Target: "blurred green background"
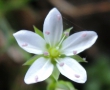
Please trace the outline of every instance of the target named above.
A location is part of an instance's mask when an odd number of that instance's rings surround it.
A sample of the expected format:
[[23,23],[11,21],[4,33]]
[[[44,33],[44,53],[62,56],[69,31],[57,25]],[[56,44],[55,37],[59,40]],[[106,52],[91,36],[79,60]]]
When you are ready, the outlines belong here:
[[[34,56],[26,52],[20,48],[19,47],[16,42],[12,34],[22,29],[30,30],[33,31],[33,25],[34,25],[41,30],[42,30],[44,20],[50,9],[51,9],[56,6],[63,16],[64,30],[68,28],[73,26],[74,27],[71,33],[71,34],[79,31],[86,30],[91,30],[96,31],[99,37],[97,41],[92,47],[78,55],[85,58],[89,62],[87,63],[81,63],[86,70],[87,70],[88,78],[86,83],[84,84],[80,84],[73,82],[71,83],[79,90],[110,90],[110,0],[0,0],[0,90],[46,90],[46,85],[47,85],[45,81],[35,84],[30,85],[26,85],[23,80],[25,74],[28,69],[29,66],[22,66],[22,64],[32,56]],[[60,75],[60,80],[63,80],[68,81],[70,80],[64,77],[65,76]]]

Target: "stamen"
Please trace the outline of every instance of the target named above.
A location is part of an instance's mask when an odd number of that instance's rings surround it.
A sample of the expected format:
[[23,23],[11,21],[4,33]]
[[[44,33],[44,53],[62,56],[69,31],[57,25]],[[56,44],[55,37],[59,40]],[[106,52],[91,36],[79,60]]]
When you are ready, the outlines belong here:
[[56,58],[55,60],[59,65],[59,62]]
[[83,58],[84,61],[86,61],[86,58]]
[[23,43],[22,46],[24,47],[28,45],[27,43]]
[[45,34],[49,35],[51,33],[48,31],[46,31]]
[[87,35],[87,33],[84,33],[83,32],[82,37],[86,37]]
[[59,21],[61,19],[61,15],[57,15]]
[[64,32],[65,36],[69,36],[69,33],[68,32]]
[[59,47],[62,43],[66,36],[67,35],[64,35],[61,40],[57,47]]
[[35,79],[36,83],[38,80],[38,76],[36,76]]
[[75,77],[78,78],[81,76],[76,74],[75,73]]
[[59,64],[61,67],[65,65],[64,64],[63,62]]
[[46,56],[50,54],[48,52],[44,52],[45,57]]
[[77,53],[77,51],[73,51],[73,54],[76,55]]

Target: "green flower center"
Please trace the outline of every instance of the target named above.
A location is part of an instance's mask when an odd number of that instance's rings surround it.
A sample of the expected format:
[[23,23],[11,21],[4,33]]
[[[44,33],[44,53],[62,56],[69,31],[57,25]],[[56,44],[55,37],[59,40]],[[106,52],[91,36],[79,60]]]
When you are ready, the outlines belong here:
[[51,48],[50,47],[49,52],[51,58],[56,58],[60,56],[60,54],[59,50],[58,50],[55,48]]

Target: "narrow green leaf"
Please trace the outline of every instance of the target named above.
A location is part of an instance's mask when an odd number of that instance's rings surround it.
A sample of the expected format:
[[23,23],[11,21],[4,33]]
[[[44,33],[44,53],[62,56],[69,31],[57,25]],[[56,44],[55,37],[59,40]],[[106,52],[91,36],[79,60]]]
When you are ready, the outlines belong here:
[[44,38],[43,34],[37,27],[33,26],[35,33],[36,33],[42,37],[43,38]]
[[42,56],[43,55],[36,55],[34,56],[24,63],[23,65],[30,65],[36,60]]
[[53,73],[52,74],[52,75],[56,82],[58,80],[60,73],[57,67],[55,65]]
[[72,58],[78,61],[79,62],[88,62],[83,58],[82,58],[78,55],[72,55],[74,56],[69,56]]

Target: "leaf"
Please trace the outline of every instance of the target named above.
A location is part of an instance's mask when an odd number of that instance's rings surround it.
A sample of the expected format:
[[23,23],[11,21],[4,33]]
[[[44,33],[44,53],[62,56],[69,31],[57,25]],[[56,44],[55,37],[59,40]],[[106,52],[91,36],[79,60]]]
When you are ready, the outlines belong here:
[[56,85],[56,89],[54,90],[76,90],[72,84],[72,83],[65,81],[58,81]]
[[34,56],[24,63],[23,65],[30,65],[36,60],[42,56],[43,55],[36,55]]
[[84,59],[86,58],[82,58],[78,55],[72,55],[74,56],[69,56],[72,58],[78,61],[79,62],[88,62]]
[[52,72],[52,76],[55,80],[56,82],[58,80],[60,73],[57,67],[55,65],[53,73]]
[[44,38],[43,34],[37,27],[33,26],[35,33],[36,33],[42,37],[43,38]]

